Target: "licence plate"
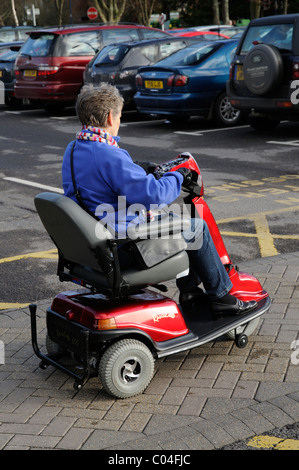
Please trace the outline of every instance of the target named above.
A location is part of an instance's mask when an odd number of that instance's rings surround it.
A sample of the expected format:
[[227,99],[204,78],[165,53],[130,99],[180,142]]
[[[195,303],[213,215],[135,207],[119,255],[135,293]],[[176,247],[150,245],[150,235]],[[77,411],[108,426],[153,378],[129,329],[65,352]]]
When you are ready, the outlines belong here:
[[241,65],[237,65],[236,67],[236,71],[235,76],[236,80],[244,80],[243,66]]
[[146,80],[145,83],[145,88],[152,88],[159,89],[163,89],[163,83],[162,81]]
[[27,77],[36,77],[37,73],[37,71],[35,70],[24,70],[24,76]]

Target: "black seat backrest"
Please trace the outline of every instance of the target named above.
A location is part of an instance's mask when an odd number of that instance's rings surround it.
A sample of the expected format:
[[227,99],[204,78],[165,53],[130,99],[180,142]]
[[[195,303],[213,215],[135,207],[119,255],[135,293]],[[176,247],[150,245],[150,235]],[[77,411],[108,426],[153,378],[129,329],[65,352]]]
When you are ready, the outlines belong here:
[[42,222],[46,230],[59,250],[60,254],[64,259],[74,263],[81,264],[108,274],[113,269],[108,240],[112,238],[111,233],[98,221],[86,212],[76,203],[71,199],[62,195],[54,193],[45,192],[37,195],[34,200],[37,211]]

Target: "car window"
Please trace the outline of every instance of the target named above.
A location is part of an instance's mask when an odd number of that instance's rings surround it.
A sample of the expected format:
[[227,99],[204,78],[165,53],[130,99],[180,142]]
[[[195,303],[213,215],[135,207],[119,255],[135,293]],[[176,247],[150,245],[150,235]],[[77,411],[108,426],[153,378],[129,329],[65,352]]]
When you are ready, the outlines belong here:
[[103,45],[111,44],[112,43],[130,41],[138,40],[139,38],[138,33],[136,29],[126,28],[122,29],[113,29],[109,30],[109,29],[102,30],[102,37]]
[[184,48],[166,58],[161,61],[159,61],[159,65],[172,66],[172,65],[177,66],[184,66],[195,65],[199,63],[203,60],[214,50],[218,47],[215,42],[215,44],[203,44],[202,46],[194,45],[191,47]]
[[241,48],[241,53],[247,53],[253,46],[255,42],[274,45],[280,49],[290,51],[292,50],[293,24],[276,24],[274,25],[268,25],[254,26],[250,27],[247,33]]
[[20,29],[18,31],[17,29],[18,35],[18,39],[21,40],[26,40],[28,37],[27,31],[28,32],[32,30]]
[[41,56],[46,56],[50,54],[50,51],[55,35],[51,34],[44,34],[38,35],[32,34],[24,44],[20,50],[20,55],[28,55],[32,57]]
[[140,31],[144,39],[151,39],[164,37],[165,39],[165,33],[164,33],[161,31],[154,30],[149,28],[150,29],[143,28],[145,29],[140,29]]
[[13,62],[15,59],[18,53],[17,51],[8,50],[4,51],[1,51],[0,49],[0,62]]
[[112,46],[107,46],[102,49],[97,55],[93,61],[94,65],[98,66],[103,65],[112,64],[116,65],[120,63],[128,52],[130,50],[128,46],[125,46],[121,44],[120,45]]
[[0,30],[0,42],[11,42],[15,40],[15,31],[13,30],[7,30],[3,29],[5,30]]
[[150,44],[152,45],[148,45],[141,47],[137,47],[132,49],[126,60],[125,66],[135,67],[149,65],[155,63],[157,60],[158,54],[158,50],[156,45],[154,44]]
[[98,50],[100,46],[100,31],[96,30],[87,31],[69,34],[64,35],[60,36],[55,52],[55,55],[68,57],[69,56],[91,56],[95,54]]
[[167,57],[185,47],[186,47],[186,42],[184,41],[175,41],[171,42],[166,42],[159,45],[159,59],[161,60]]

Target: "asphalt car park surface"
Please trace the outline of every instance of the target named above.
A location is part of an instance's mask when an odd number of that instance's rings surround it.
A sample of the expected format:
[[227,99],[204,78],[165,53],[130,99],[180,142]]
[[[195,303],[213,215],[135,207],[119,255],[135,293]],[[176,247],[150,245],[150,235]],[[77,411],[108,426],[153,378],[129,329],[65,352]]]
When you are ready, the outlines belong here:
[[[135,112],[124,112],[120,132],[120,145],[129,151],[133,159],[161,162],[173,159],[181,152],[188,151],[196,158],[202,171],[206,198],[223,235],[229,253],[234,263],[284,253],[299,251],[299,237],[297,224],[299,209],[299,183],[297,155],[299,141],[297,140],[298,124],[286,122],[281,124],[275,131],[259,134],[246,124],[230,129],[213,127],[209,122],[194,118],[178,127],[165,120],[142,117]],[[56,250],[40,223],[34,207],[33,198],[37,193],[46,189],[61,192],[61,163],[65,147],[75,136],[80,127],[73,108],[68,108],[59,115],[49,115],[42,109],[22,108],[11,110],[3,106],[0,113],[1,127],[1,155],[0,188],[2,196],[1,211],[1,237],[0,268],[3,287],[1,291],[0,308],[5,308],[9,305],[22,304],[50,297],[63,289],[56,277]]]

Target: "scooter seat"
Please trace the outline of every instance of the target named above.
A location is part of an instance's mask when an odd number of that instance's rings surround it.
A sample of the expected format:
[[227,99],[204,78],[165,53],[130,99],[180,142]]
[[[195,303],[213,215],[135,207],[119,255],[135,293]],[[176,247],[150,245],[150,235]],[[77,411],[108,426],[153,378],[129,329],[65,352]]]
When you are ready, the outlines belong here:
[[45,192],[37,195],[34,200],[38,214],[46,230],[54,243],[57,247],[59,256],[57,273],[62,281],[72,281],[90,287],[90,285],[97,290],[113,296],[123,295],[146,285],[153,285],[173,279],[189,268],[189,259],[187,253],[182,250],[152,267],[145,269],[134,266],[124,269],[120,269],[116,247],[118,242],[104,225],[89,214],[70,198],[54,193]]

